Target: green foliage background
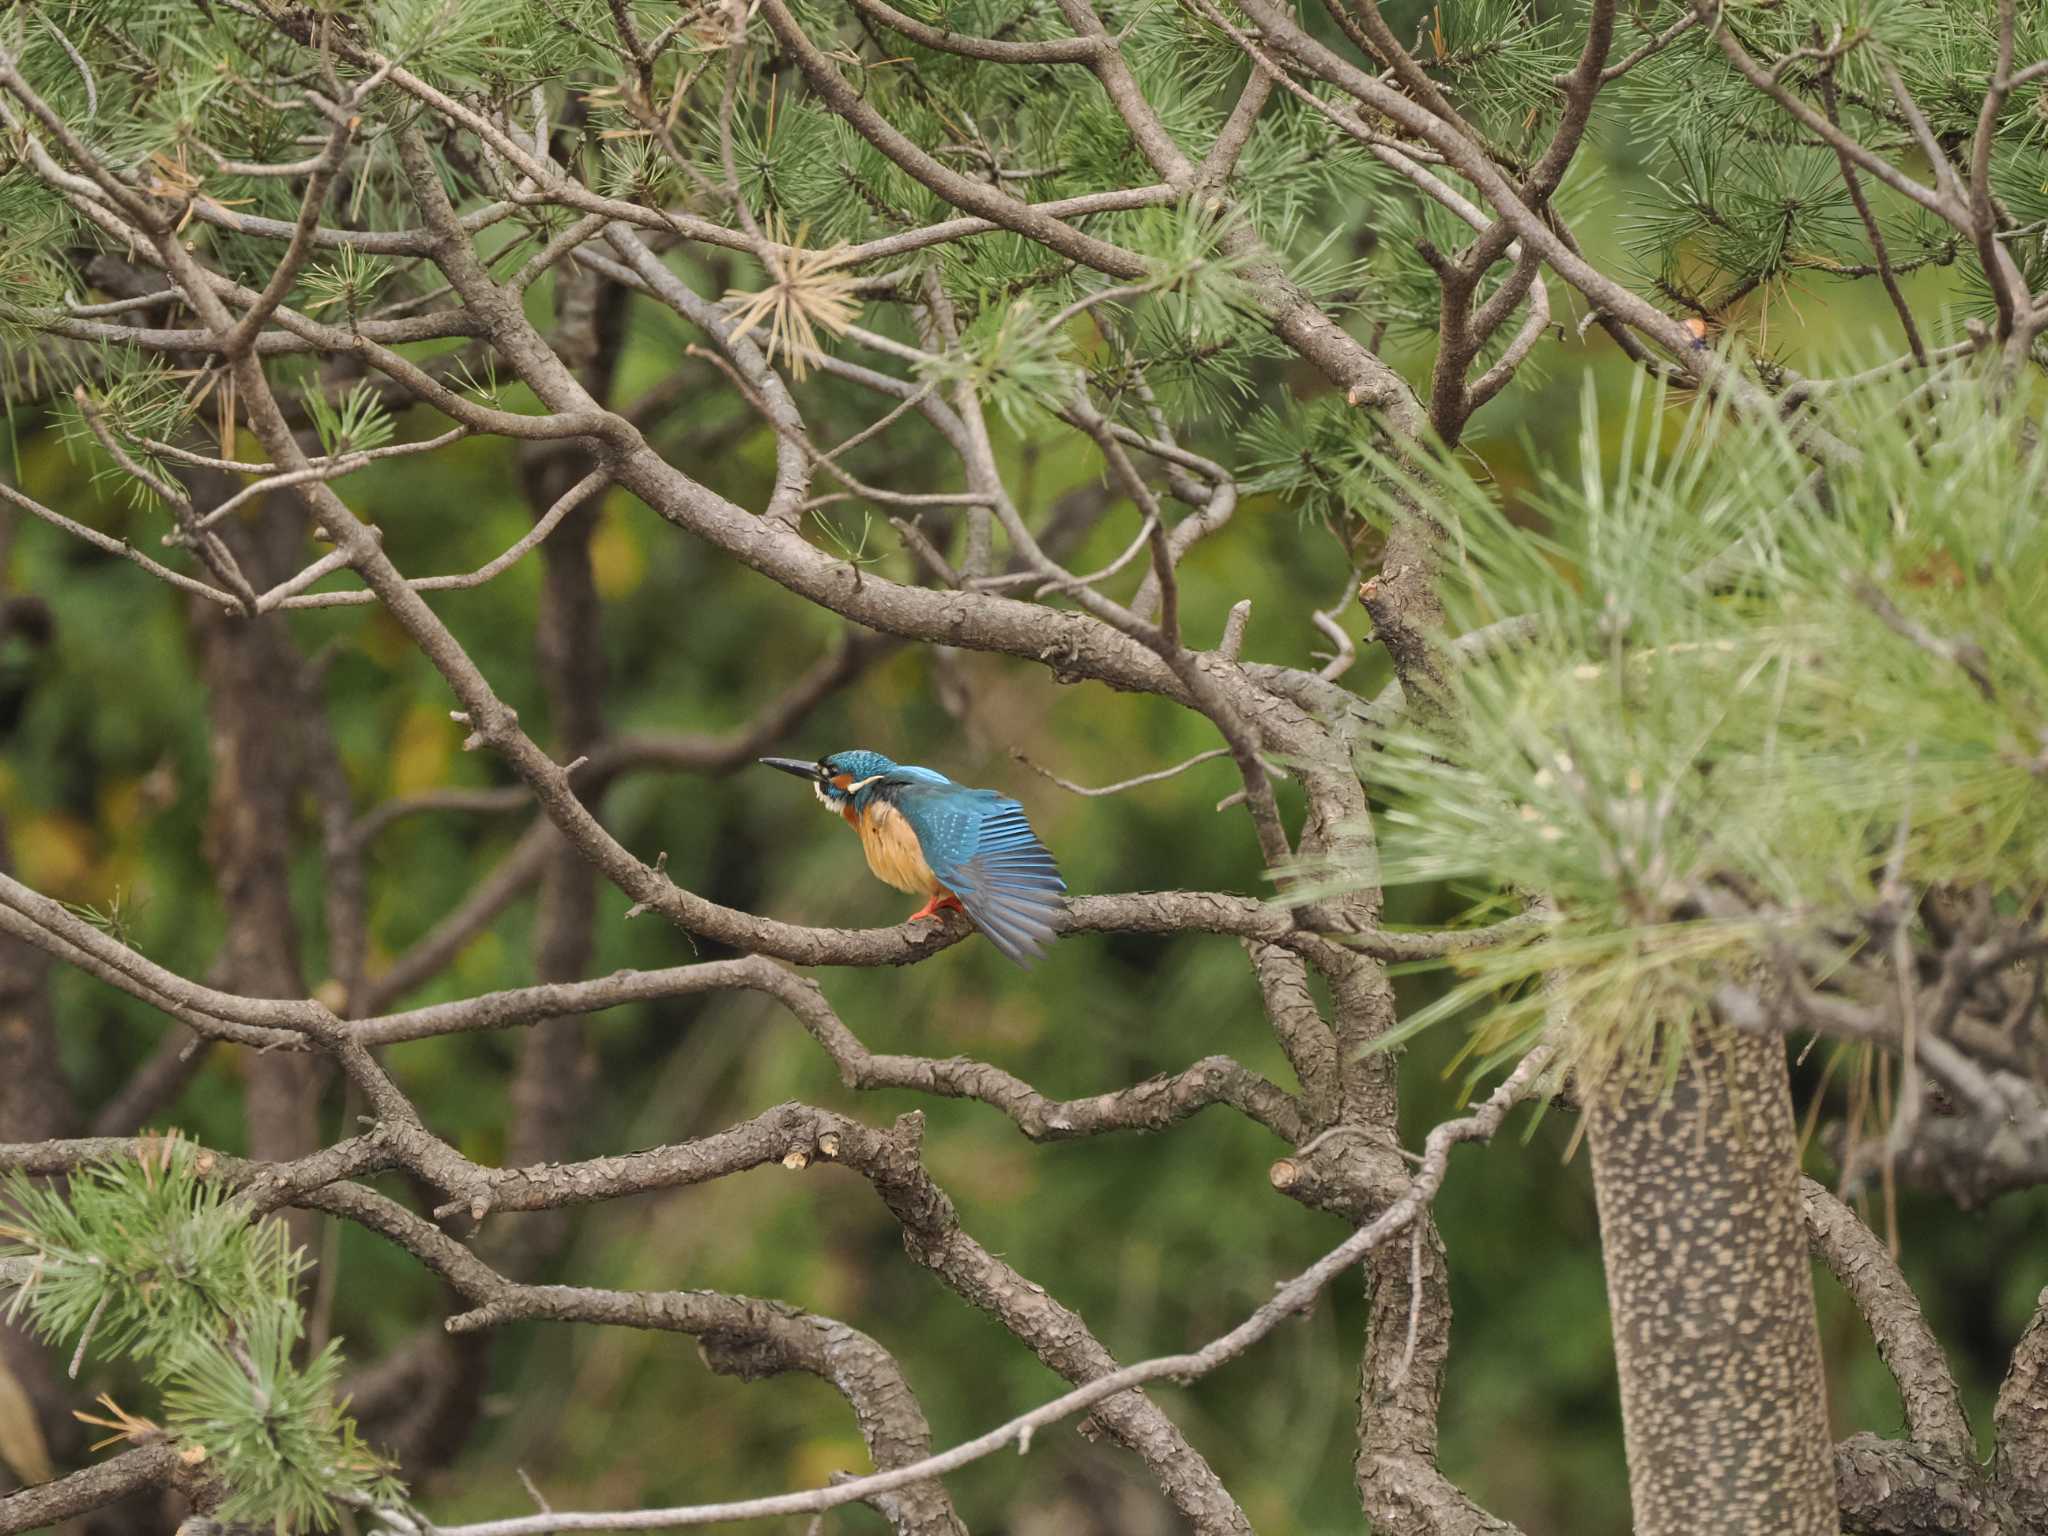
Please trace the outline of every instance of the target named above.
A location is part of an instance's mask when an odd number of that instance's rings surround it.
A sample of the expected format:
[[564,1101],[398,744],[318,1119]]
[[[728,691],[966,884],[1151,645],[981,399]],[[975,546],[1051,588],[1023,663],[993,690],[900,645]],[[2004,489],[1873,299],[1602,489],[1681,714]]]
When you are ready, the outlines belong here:
[[[586,1023],[601,1077],[582,1155],[696,1136],[791,1097],[879,1119],[923,1108],[932,1167],[975,1236],[1085,1316],[1123,1359],[1186,1347],[1221,1331],[1342,1234],[1269,1188],[1277,1143],[1217,1110],[1165,1134],[1032,1147],[985,1107],[842,1090],[832,1066],[772,1004],[747,996],[618,1009]],[[182,974],[204,974],[222,931],[201,849],[209,758],[186,607],[134,569],[30,524],[18,534],[6,581],[50,600],[60,624],[52,646],[0,648],[0,802],[22,878],[69,901],[122,904],[133,943]],[[1444,1470],[1531,1534],[1624,1532],[1626,1492],[1592,1199],[1564,1116],[1458,1160],[1436,1210],[1451,1254],[1457,1326],[1443,1421]],[[455,1470],[416,1492],[439,1519],[514,1512],[522,1467],[559,1508],[712,1500],[813,1483],[866,1461],[845,1406],[823,1383],[795,1377],[750,1386],[710,1375],[676,1337],[523,1324],[503,1331],[484,1428]],[[1247,825],[1211,807],[1231,787],[1225,762],[1105,801],[1072,798],[1011,760],[1012,749],[1084,783],[1159,767],[1215,744],[1197,720],[1161,702],[1056,685],[1044,670],[971,654],[952,659],[969,702],[949,713],[930,652],[900,651],[778,747],[799,756],[860,744],[1020,795],[1076,890],[1263,887]],[[584,1212],[559,1278],[600,1286],[727,1289],[777,1297],[850,1320],[897,1353],[945,1444],[1056,1391],[1053,1375],[901,1254],[893,1224],[857,1178],[778,1170]],[[845,1019],[873,1049],[988,1058],[1059,1096],[1103,1091],[1221,1050],[1283,1076],[1244,958],[1228,940],[1124,937],[1067,940],[1029,976],[972,942],[914,969],[824,977]],[[836,641],[837,622],[699,547],[618,492],[595,510],[613,729],[730,730]],[[1216,1379],[1162,1395],[1265,1533],[1355,1531],[1349,1470],[1362,1307],[1355,1285]],[[888,912],[850,840],[783,777],[634,776],[610,792],[605,815],[628,845],[707,897],[797,921],[855,924]],[[1332,163],[1308,114],[1278,112],[1284,128],[1254,142],[1255,206],[1328,292],[1357,289],[1356,325],[1388,324],[1390,354],[1421,376],[1435,302],[1411,243],[1437,220]],[[1713,171],[1672,78],[1644,116],[1677,136],[1656,163],[1624,121],[1589,146],[1569,192],[1575,227],[1595,259],[1685,291],[1722,292],[1757,272],[1761,224],[1730,246],[1684,191]],[[360,804],[433,786],[505,783],[496,763],[460,753],[444,685],[387,620],[367,608],[292,616],[303,649],[331,648],[331,714]],[[1198,639],[1251,597],[1250,656],[1299,663],[1318,642],[1306,616],[1346,585],[1346,551],[1322,518],[1351,510],[1344,476],[1320,499],[1279,469],[1184,567],[1182,611]],[[1983,1424],[1998,1371],[2048,1265],[2048,1195],[2035,1191],[1972,1214],[1902,1195],[1903,1259]],[[508,446],[467,442],[343,482],[409,574],[473,569],[531,526]],[[1478,420],[1469,446],[1517,516],[1529,517],[1538,472],[1618,455],[1628,368],[1599,335],[1555,346]],[[956,1478],[961,1509],[976,1530],[1171,1530],[1130,1462],[1065,1430]],[[1250,472],[1315,439],[1319,381],[1257,346],[1170,377],[1196,445]],[[466,893],[517,836],[523,819],[411,817],[380,836],[372,859],[375,956],[397,955]],[[922,219],[924,196],[824,116],[793,107],[740,149],[763,202],[826,241],[869,232],[821,168],[853,156],[876,195]],[[1879,297],[1783,257],[1788,235],[1735,315],[1748,340],[1795,365],[1896,351]],[[501,1156],[516,1035],[407,1043],[388,1059],[433,1126],[479,1161]],[[324,1260],[340,1269],[333,1328],[366,1363],[445,1310],[440,1287],[406,1257],[351,1228]],[[18,412],[9,446],[20,483],[72,515],[151,549],[163,530],[56,421]],[[547,726],[531,648],[539,569],[531,559],[487,587],[433,600],[537,737]],[[61,970],[54,983],[66,1064],[87,1105],[109,1097],[171,1027],[144,1007]],[[772,434],[729,423],[740,403],[706,388],[655,438],[686,470],[744,504],[761,505],[773,474]],[[1850,1308],[1819,1279],[1837,1433],[1899,1427],[1898,1403]],[[510,911],[416,1002],[528,982],[531,902]],[[1100,470],[1071,433],[1016,433],[1005,442],[1028,517]],[[206,1145],[241,1150],[241,1056],[222,1049],[166,1118]],[[1438,1030],[1410,1046],[1403,1115],[1413,1139],[1458,1103],[1457,1034]],[[605,894],[595,971],[687,961],[689,941]],[[691,335],[670,315],[636,307],[619,394],[629,400],[677,368]],[[946,251],[950,277],[999,286],[1042,255],[999,236]],[[1167,121],[1208,124],[1223,62],[1180,37],[1189,47]],[[1499,62],[1497,128],[1558,61],[1556,34]],[[1907,280],[1947,335],[1982,297],[1935,260]],[[1072,131],[1046,198],[1136,174],[1079,152],[1120,134]],[[1065,134],[1100,101],[1041,92],[1016,104],[1020,141]],[[909,431],[866,451],[863,475],[922,490],[924,445]],[[1421,886],[1393,894],[1394,921],[1445,921],[1463,907],[1457,891]],[[309,978],[319,978],[318,863],[309,851],[298,883]],[[1169,219],[1124,216],[1110,233],[1162,254],[1184,237]],[[6,222],[26,261],[49,235],[48,211],[24,195]],[[378,278],[333,262],[307,280],[344,307]],[[1809,211],[1801,241],[1855,243],[1837,205]],[[1781,200],[1811,192],[1796,156],[1759,165]],[[1580,381],[1606,401],[1607,437],[1580,438]],[[1112,558],[1130,526],[1112,515],[1075,567]],[[1384,669],[1350,609],[1364,693]],[[80,1403],[124,1374],[96,1361],[81,1380]],[[1439,976],[1402,978],[1411,1007],[1438,995]],[[641,186],[650,168],[617,151],[619,185]],[[867,552],[902,563],[879,517]],[[837,396],[823,421],[858,427],[851,400]],[[873,1515],[846,1510],[831,1529],[880,1529]],[[968,6],[930,9],[980,31]]]

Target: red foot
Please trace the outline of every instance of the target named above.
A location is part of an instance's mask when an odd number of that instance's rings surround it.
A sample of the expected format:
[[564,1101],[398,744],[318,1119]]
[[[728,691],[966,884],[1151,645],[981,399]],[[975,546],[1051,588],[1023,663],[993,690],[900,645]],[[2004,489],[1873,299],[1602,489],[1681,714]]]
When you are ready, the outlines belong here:
[[941,892],[930,899],[924,907],[910,915],[906,921],[916,921],[928,918],[939,921],[939,914],[944,909],[964,911],[964,907],[954,895],[949,892]]

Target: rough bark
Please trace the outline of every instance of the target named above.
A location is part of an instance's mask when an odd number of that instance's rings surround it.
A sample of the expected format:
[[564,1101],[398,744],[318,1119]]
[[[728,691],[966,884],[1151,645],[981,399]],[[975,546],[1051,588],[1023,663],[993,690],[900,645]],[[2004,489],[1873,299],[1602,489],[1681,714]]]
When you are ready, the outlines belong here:
[[[547,696],[558,761],[568,762],[598,747],[604,734],[605,670],[600,603],[589,558],[597,501],[572,513],[539,548],[542,582],[536,637],[538,671]],[[430,1328],[362,1383],[371,1390],[362,1411],[415,1478],[455,1460],[477,1426],[493,1339],[485,1332],[450,1339]],[[515,1166],[555,1162],[572,1154],[594,1074],[581,1018],[564,1018],[528,1031],[508,1093],[507,1158]],[[541,983],[581,981],[593,965],[598,890],[596,870],[564,840],[550,838],[543,857],[533,947],[535,978]],[[558,276],[558,346],[592,391],[604,397],[618,351],[621,294],[590,274],[566,267]],[[571,1233],[571,1213],[549,1209],[492,1232],[487,1251],[507,1273],[528,1277],[559,1253]],[[528,451],[521,484],[536,520],[590,468],[577,447],[545,443]]]
[[[571,761],[593,750],[603,738],[606,671],[601,629],[602,611],[589,555],[599,502],[594,499],[570,515],[540,549],[543,577],[536,646],[559,761]],[[560,1159],[572,1152],[576,1125],[587,1099],[592,1073],[581,1019],[564,1019],[529,1031],[511,1090],[508,1158],[519,1165]],[[557,841],[543,870],[534,948],[535,979],[542,983],[581,981],[594,961],[598,873],[574,846]],[[566,360],[595,397],[606,399],[619,350],[624,291],[587,272],[572,270],[558,275],[558,341]],[[523,482],[531,512],[537,518],[589,471],[581,448],[547,443],[529,451]],[[569,1231],[565,1213],[545,1213],[529,1219],[515,1240],[523,1252],[511,1262],[516,1271],[557,1251]]]
[[2012,1356],[2011,1365],[1996,1402],[1993,1418],[1999,1444],[1993,1463],[1994,1476],[2006,1490],[2015,1510],[2036,1530],[2048,1529],[2048,1289],[2041,1291],[2035,1311]]
[[[68,1083],[59,1065],[46,987],[50,961],[39,949],[0,933],[0,1141],[35,1141],[75,1134],[77,1115]],[[82,1449],[83,1437],[70,1411],[76,1404],[47,1349],[35,1341],[21,1323],[0,1323],[0,1368],[10,1374],[31,1405],[45,1446],[61,1457]],[[37,1473],[33,1447],[6,1446],[8,1468],[21,1483]],[[11,870],[6,824],[0,820],[0,871]]]
[[1734,1035],[1717,1027],[1697,1034],[1669,1091],[1654,1065],[1621,1066],[1587,1089],[1587,1122],[1615,1341],[1635,1525],[1638,1536],[1833,1536],[1838,1529],[1817,1323],[1800,1203],[1797,1144],[1782,1042]]
[[1918,1301],[1890,1253],[1855,1213],[1816,1181],[1802,1178],[1801,1187],[1813,1256],[1827,1265],[1866,1321],[1878,1352],[1898,1386],[1909,1436],[1925,1449],[1959,1463],[1973,1462],[1976,1449],[1959,1391],[1942,1347],[1926,1322]]
[[1835,1495],[1840,1507],[1840,1529],[1849,1536],[1932,1536],[1936,1533],[1966,1533],[1970,1536],[2012,1536],[2041,1529],[2037,1524],[2022,1524],[1998,1487],[1973,1464],[1909,1442],[1887,1440],[1871,1434],[1857,1434],[1835,1450]]
[[[35,1140],[73,1134],[78,1113],[59,1061],[45,985],[51,961],[40,951],[10,936],[0,935],[0,1139]],[[0,871],[11,871],[6,822],[0,819]]]
[[0,1499],[0,1530],[17,1531],[50,1529],[60,1522],[101,1509],[113,1502],[157,1488],[170,1479],[176,1465],[176,1448],[166,1440],[122,1452],[58,1480],[23,1489]]

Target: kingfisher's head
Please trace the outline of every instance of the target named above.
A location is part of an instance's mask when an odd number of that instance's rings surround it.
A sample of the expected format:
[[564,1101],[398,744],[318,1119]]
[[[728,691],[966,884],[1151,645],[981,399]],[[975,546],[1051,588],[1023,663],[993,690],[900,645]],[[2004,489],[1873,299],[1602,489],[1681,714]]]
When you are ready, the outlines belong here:
[[856,749],[833,753],[815,762],[771,757],[759,759],[761,763],[810,781],[820,803],[829,810],[839,814],[876,780],[888,774],[898,766],[892,760],[876,752]]

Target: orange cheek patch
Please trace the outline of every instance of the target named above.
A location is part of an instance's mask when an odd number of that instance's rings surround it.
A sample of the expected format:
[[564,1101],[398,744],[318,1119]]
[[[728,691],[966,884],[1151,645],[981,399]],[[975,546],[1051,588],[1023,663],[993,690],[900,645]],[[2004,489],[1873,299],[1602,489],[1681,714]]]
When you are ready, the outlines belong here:
[[[838,804],[838,808],[845,821],[855,826],[859,825],[858,815],[850,798],[842,798]],[[834,787],[843,793],[852,785],[853,779],[850,774],[841,773],[833,776],[831,781]]]

